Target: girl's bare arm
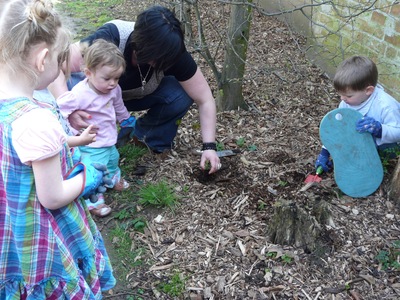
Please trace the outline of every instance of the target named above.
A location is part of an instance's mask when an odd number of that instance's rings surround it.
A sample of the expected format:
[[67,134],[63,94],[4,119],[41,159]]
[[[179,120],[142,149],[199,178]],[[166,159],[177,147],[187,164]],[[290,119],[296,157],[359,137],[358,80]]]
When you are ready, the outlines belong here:
[[58,154],[43,160],[31,162],[34,174],[37,195],[40,202],[45,208],[52,209],[57,209],[67,205],[78,197],[82,190],[84,177],[82,173],[79,174],[72,178],[67,180],[63,180],[60,163],[59,155]]

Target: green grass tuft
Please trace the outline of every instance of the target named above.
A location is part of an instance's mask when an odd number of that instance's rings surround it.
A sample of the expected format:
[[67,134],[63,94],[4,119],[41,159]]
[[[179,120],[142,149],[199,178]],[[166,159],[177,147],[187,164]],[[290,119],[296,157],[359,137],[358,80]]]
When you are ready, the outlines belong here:
[[178,204],[179,200],[178,196],[175,193],[172,186],[171,186],[165,181],[163,180],[157,183],[150,183],[141,188],[138,192],[138,203],[145,206],[153,206],[159,208],[167,207],[173,211],[174,211],[174,207]]
[[168,282],[159,284],[159,288],[160,290],[170,296],[174,297],[178,297],[182,295],[185,290],[185,281],[186,281],[181,274],[177,272],[171,278]]
[[148,149],[140,147],[137,147],[131,144],[128,144],[118,148],[119,153],[121,158],[120,163],[120,167],[123,174],[127,174],[132,173],[135,169],[137,165],[137,161],[148,152]]

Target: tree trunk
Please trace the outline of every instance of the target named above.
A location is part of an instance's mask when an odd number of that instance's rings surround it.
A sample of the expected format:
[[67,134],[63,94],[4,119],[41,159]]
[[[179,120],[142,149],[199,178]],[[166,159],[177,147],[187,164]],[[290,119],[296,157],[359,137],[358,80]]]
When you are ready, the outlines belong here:
[[246,59],[251,21],[251,14],[252,10],[250,5],[244,5],[252,1],[240,0],[242,4],[232,5],[228,29],[224,66],[222,73],[219,89],[219,94],[216,98],[217,107],[219,111],[223,111],[241,108],[248,109],[247,105],[243,99],[242,88]]
[[389,189],[389,199],[395,203],[396,205],[400,205],[400,160],[398,160],[396,166],[392,175],[391,181]]

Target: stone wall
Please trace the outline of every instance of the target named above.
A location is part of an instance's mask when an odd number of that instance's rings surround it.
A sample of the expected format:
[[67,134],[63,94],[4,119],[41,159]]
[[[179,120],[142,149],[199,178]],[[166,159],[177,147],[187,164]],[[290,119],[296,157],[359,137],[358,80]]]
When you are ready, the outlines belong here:
[[[378,66],[379,74],[379,81],[391,95],[400,101],[400,2],[392,0],[380,0],[376,1],[360,0],[334,0],[335,6],[328,4],[312,7],[305,10],[313,22],[298,13],[292,14],[285,14],[282,19],[300,32],[314,37],[308,51],[311,58],[332,77],[336,67],[342,60],[352,55],[362,55],[370,57]],[[310,0],[265,0],[262,5],[268,12],[273,12],[311,4]]]

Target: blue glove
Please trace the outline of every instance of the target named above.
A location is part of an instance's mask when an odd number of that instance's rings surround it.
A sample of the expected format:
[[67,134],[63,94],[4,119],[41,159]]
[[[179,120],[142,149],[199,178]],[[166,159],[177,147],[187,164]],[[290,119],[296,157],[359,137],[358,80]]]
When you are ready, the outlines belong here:
[[130,116],[129,118],[121,122],[120,127],[123,128],[128,128],[126,127],[134,128],[134,127],[136,123],[136,118],[134,116]]
[[108,184],[112,184],[112,180],[107,177],[108,173],[107,168],[105,165],[97,163],[93,163],[87,160],[84,162],[79,162],[71,169],[67,175],[67,179],[72,178],[83,171],[84,179],[79,197],[83,197],[85,199],[89,199],[93,202],[97,202],[97,197],[92,196],[98,193],[104,192],[104,185]]
[[78,163],[79,161],[80,163],[81,157],[81,153],[79,147],[74,147],[70,149],[71,151],[72,160],[74,165]]
[[333,165],[332,161],[330,159],[330,154],[328,150],[324,148],[322,148],[322,149],[316,160],[315,164],[315,168],[322,167],[323,171],[326,172],[330,171],[332,169]]
[[136,123],[136,118],[133,116],[132,116],[127,119],[121,122],[120,126],[121,128],[118,134],[117,139],[117,146],[123,146],[128,140],[132,138],[134,127]]
[[356,124],[356,130],[359,132],[367,132],[371,133],[371,135],[377,138],[381,138],[382,136],[382,126],[380,122],[370,117],[362,117]]

